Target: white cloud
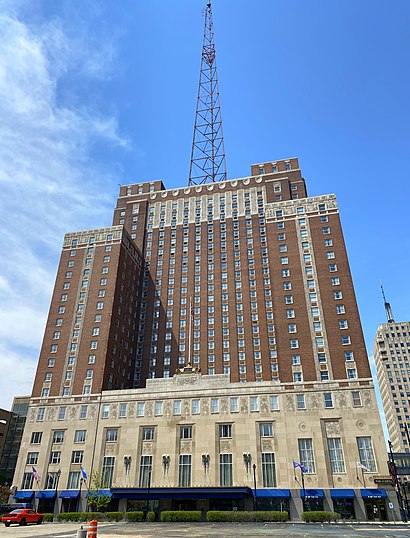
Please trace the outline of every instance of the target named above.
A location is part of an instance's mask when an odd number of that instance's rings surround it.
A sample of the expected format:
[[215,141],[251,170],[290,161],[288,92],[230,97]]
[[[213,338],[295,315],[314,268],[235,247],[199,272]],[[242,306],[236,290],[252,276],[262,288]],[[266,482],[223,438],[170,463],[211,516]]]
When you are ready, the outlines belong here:
[[[104,186],[114,180],[109,169],[95,163],[90,157],[91,149],[95,142],[118,148],[125,148],[128,142],[119,135],[116,117],[80,106],[59,105],[58,90],[61,76],[66,75],[73,65],[83,65],[83,71],[100,78],[109,72],[110,61],[115,55],[109,43],[98,48],[98,54],[93,54],[91,50],[97,44],[84,41],[85,32],[74,39],[65,35],[61,21],[56,19],[40,27],[27,24],[17,18],[15,5],[14,12],[4,9],[0,16],[0,184],[0,227],[0,251],[2,255],[2,274],[0,278],[0,330],[2,374],[0,380],[0,407],[9,407],[13,395],[30,392],[39,351],[64,232],[110,224],[112,200],[108,200]],[[101,59],[105,50],[107,55],[103,63]]]

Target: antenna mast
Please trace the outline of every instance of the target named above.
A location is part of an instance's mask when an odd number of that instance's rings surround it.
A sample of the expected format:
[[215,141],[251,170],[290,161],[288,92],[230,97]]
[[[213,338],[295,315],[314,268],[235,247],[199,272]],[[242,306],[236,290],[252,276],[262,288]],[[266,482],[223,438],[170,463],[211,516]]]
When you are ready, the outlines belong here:
[[395,322],[390,304],[386,300],[385,293],[384,295],[384,290],[382,284],[381,285],[382,295],[383,297],[386,314],[388,323],[393,323]]
[[189,185],[197,185],[210,182],[223,181],[227,179],[221,114],[216,66],[212,11],[210,0],[208,0],[205,10],[205,19],[200,76],[192,147],[189,180]]

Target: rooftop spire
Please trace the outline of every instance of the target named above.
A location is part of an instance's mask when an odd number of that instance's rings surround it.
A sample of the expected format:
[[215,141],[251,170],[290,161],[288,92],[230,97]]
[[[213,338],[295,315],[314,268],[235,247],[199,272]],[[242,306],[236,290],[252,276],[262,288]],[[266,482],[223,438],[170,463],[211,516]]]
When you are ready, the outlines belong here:
[[384,292],[384,290],[382,284],[381,285],[382,295],[383,297],[386,314],[388,323],[393,323],[395,322],[390,304],[390,303],[387,302],[386,299]]
[[189,185],[194,185],[227,180],[221,114],[216,66],[212,11],[211,1],[208,0],[205,10],[205,19],[200,76],[192,147],[189,180]]

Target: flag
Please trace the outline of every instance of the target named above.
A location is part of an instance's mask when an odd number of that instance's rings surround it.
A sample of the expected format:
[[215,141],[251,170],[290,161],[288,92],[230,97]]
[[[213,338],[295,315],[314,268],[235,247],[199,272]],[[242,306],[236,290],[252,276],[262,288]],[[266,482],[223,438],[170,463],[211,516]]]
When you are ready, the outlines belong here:
[[309,470],[300,463],[295,461],[293,461],[293,466],[294,468],[298,468],[299,467],[301,469],[302,473],[307,473],[308,471]]
[[37,470],[34,466],[32,466],[32,470],[33,476],[36,482],[39,483],[40,479],[40,476]]
[[81,464],[80,466],[82,477],[83,479],[87,479],[87,474],[83,466]]
[[370,469],[368,468],[360,462],[357,462],[356,464],[357,468],[363,469],[364,470],[368,472],[370,472]]

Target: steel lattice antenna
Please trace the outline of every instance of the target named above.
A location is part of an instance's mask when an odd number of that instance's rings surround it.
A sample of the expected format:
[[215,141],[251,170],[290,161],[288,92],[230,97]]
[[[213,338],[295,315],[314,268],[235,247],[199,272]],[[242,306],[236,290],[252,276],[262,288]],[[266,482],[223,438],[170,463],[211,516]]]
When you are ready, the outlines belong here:
[[198,94],[190,166],[189,185],[196,185],[210,182],[223,181],[227,179],[221,114],[216,66],[212,11],[210,0],[208,1],[205,11],[205,23]]
[[393,323],[395,322],[392,310],[390,303],[387,302],[386,299],[382,283],[381,285],[382,295],[383,297],[386,314],[387,319],[388,323]]

